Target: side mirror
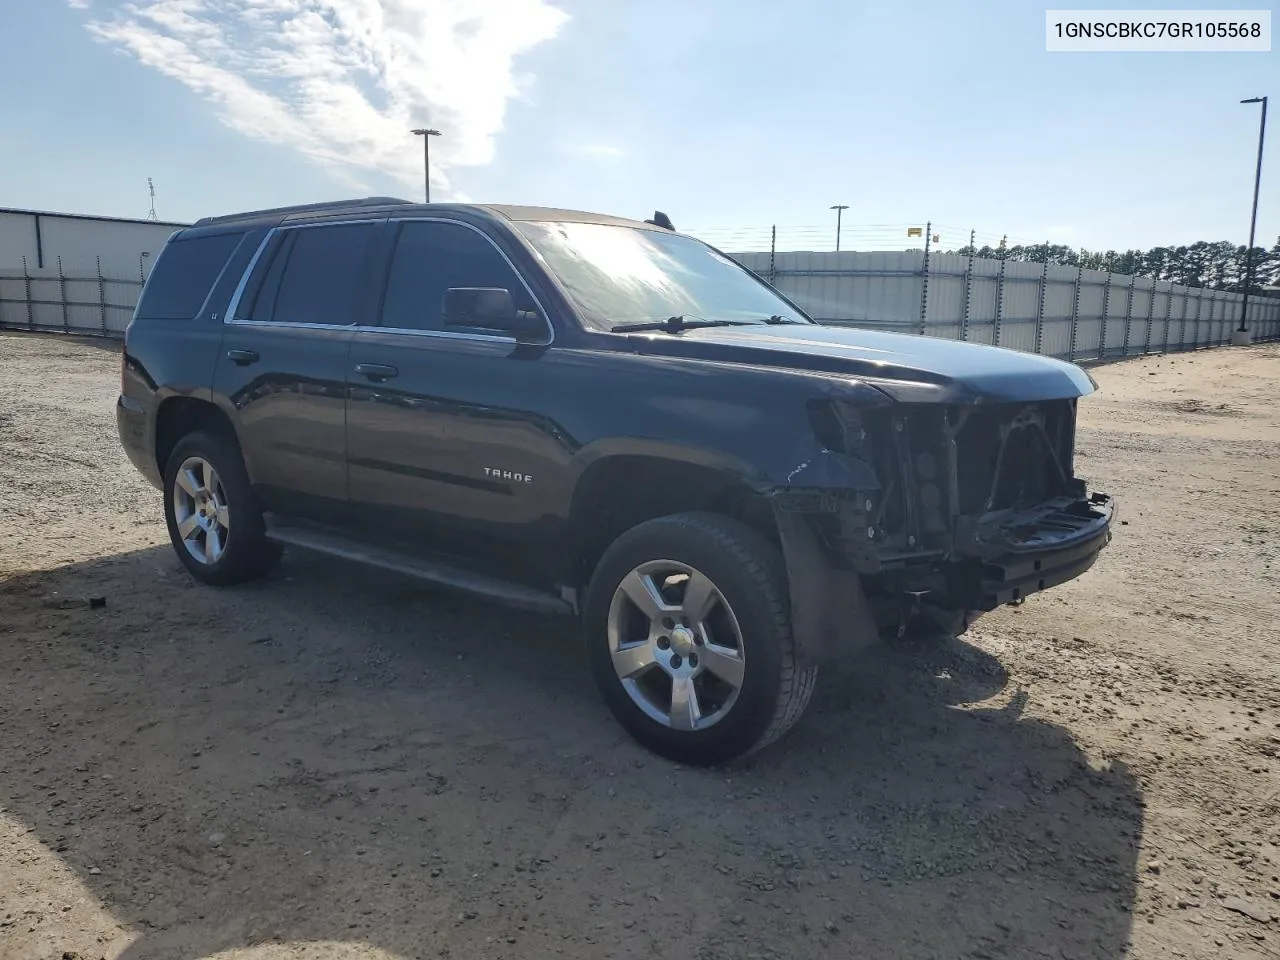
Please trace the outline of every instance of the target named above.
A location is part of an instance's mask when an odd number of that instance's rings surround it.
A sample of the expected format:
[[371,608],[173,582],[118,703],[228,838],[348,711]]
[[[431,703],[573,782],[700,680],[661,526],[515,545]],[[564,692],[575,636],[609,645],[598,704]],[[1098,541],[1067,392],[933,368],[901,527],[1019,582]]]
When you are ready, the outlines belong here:
[[459,287],[446,289],[443,304],[443,319],[446,327],[465,327],[500,331],[512,334],[517,340],[541,338],[546,332],[546,325],[535,311],[517,311],[510,290],[502,288]]

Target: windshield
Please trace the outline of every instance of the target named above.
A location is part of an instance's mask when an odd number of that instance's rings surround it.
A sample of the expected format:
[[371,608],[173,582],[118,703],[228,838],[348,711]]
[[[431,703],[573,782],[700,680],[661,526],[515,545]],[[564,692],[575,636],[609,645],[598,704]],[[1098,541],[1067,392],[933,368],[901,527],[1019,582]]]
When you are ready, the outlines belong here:
[[606,224],[571,222],[521,222],[516,225],[560,281],[587,322],[601,330],[631,322],[660,321],[677,316],[707,320],[764,324],[774,317],[801,323],[809,319],[744,269],[699,241],[678,234]]

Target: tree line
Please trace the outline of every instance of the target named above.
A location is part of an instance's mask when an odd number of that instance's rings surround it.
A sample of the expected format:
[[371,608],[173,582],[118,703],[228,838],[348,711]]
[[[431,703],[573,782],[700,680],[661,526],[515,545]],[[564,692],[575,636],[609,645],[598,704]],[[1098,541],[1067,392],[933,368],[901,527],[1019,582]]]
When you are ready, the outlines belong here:
[[[1200,241],[1186,246],[1155,247],[1149,250],[1094,251],[1055,244],[1020,245],[1008,246],[1002,241],[1000,245],[975,248],[968,246],[946,252],[964,256],[1067,265],[1169,281],[1186,286],[1233,292],[1243,292],[1246,273],[1246,246],[1223,241],[1215,242]],[[1253,293],[1264,293],[1263,287],[1280,287],[1280,237],[1271,249],[1255,246],[1253,252]],[[1265,291],[1274,296],[1276,291]]]

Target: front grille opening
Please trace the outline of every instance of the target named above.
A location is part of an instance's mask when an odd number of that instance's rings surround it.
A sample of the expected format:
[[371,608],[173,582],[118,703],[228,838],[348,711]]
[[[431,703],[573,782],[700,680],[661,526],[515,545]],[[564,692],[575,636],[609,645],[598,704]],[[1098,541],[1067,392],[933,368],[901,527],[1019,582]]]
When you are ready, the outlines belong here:
[[995,494],[991,507],[996,510],[1030,506],[1051,498],[1060,492],[1060,474],[1051,448],[1039,424],[1031,424],[1013,429],[1008,436],[995,485]]
[[1070,401],[1055,401],[1030,408],[1005,405],[968,411],[956,438],[957,486],[960,513],[965,515],[1030,506],[1066,493],[1071,471],[1074,408]]

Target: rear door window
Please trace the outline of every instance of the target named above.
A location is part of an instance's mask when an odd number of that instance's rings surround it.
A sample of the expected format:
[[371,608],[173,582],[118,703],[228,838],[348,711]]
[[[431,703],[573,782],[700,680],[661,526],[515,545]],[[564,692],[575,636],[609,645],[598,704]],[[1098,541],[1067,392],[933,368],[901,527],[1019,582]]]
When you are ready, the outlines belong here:
[[381,224],[375,221],[289,229],[280,234],[259,282],[253,304],[243,316],[249,319],[286,323],[348,325],[355,322],[355,308],[362,286],[369,249]]
[[163,249],[148,281],[136,314],[141,319],[192,319],[204,304],[212,287],[243,236],[243,231],[169,241]]

